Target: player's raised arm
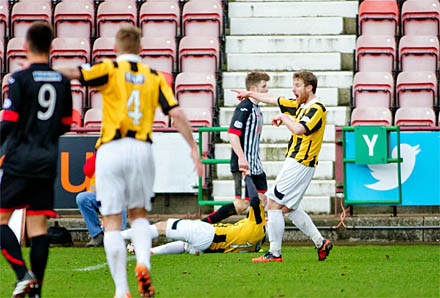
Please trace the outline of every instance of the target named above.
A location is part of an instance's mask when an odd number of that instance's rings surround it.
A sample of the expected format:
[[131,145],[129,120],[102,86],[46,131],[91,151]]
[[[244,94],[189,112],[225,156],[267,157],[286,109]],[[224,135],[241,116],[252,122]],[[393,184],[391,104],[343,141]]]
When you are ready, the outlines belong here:
[[62,74],[70,80],[77,79],[78,81],[81,77],[80,69],[77,67],[65,65],[63,66],[55,66],[52,68],[56,71],[61,73]]
[[247,98],[253,98],[261,102],[268,104],[277,105],[277,101],[279,97],[279,96],[274,94],[268,93],[263,93],[254,91],[238,90],[233,89],[230,91],[236,92],[237,94],[237,99],[241,101],[242,99]]
[[272,119],[272,124],[278,127],[282,124],[286,125],[287,128],[293,133],[297,135],[301,135],[307,132],[306,128],[301,124],[297,122],[293,121],[294,120],[287,115],[285,114],[281,114],[276,116]]

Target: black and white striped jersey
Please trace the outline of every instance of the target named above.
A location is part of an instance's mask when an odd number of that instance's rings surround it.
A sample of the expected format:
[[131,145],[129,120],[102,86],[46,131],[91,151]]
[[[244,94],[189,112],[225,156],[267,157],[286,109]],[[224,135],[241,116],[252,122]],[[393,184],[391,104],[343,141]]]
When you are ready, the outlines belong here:
[[[259,145],[263,122],[263,116],[259,106],[255,104],[249,99],[244,99],[236,108],[229,127],[228,133],[238,135],[240,138],[240,142],[244,153],[249,164],[249,170],[252,175],[258,175],[263,173],[263,169],[259,154]],[[231,171],[236,172],[239,170],[238,165],[238,157],[232,149],[231,158]]]

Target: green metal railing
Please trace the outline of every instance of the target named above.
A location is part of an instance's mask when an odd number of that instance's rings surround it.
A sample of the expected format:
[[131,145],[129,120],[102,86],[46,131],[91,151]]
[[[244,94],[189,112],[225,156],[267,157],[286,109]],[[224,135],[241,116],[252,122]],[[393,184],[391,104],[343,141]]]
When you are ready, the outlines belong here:
[[[202,127],[198,129],[199,137],[199,152],[201,159],[202,164],[229,164],[231,160],[227,159],[210,159],[208,158],[204,159],[202,155],[202,134],[205,132],[220,132],[227,131],[229,127]],[[202,206],[211,205],[225,205],[230,203],[233,201],[219,201],[203,200],[203,190],[202,183],[203,185],[202,177],[199,177],[198,190],[198,204]]]
[[382,200],[378,201],[370,200],[365,200],[361,201],[350,199],[352,195],[347,193],[347,182],[346,163],[356,163],[356,158],[346,158],[346,141],[345,136],[346,132],[354,132],[356,128],[352,127],[342,127],[343,139],[343,164],[344,186],[344,202],[346,205],[359,204],[401,204],[402,200],[401,170],[401,164],[403,160],[400,154],[400,128],[397,126],[392,126],[390,127],[383,127],[387,133],[387,152],[391,151],[390,150],[389,134],[391,131],[396,132],[397,150],[397,158],[394,158],[387,156],[386,163],[397,163],[398,192],[398,198],[395,200]]

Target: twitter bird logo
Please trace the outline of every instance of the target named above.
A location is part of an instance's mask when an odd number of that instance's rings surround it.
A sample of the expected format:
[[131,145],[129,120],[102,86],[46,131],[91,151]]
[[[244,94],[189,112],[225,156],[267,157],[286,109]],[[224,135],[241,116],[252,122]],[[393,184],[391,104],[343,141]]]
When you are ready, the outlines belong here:
[[[398,187],[397,168],[397,163],[391,163],[387,164],[374,164],[368,165],[371,171],[371,175],[379,181],[377,183],[364,185],[370,189],[384,191],[393,189]],[[411,175],[414,169],[417,154],[420,152],[419,145],[415,146],[412,146],[408,144],[400,144],[400,153],[403,160],[401,164],[401,183],[403,184]],[[395,146],[392,152],[392,158],[397,158],[397,146]]]

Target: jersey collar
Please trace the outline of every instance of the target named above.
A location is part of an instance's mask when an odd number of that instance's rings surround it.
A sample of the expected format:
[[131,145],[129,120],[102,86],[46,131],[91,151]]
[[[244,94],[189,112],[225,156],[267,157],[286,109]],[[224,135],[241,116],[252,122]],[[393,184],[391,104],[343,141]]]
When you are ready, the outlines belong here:
[[131,54],[123,54],[119,56],[118,56],[116,60],[119,62],[119,61],[123,61],[136,62],[136,63],[141,62],[141,57],[139,55]]
[[313,104],[320,100],[320,98],[319,97],[315,97],[314,99],[309,102],[305,104],[302,104],[301,108],[306,109],[308,108]]

